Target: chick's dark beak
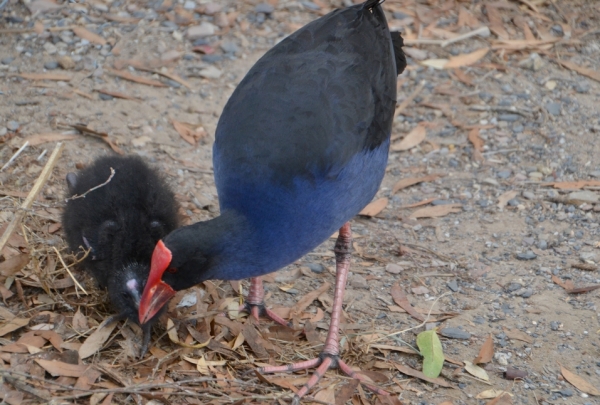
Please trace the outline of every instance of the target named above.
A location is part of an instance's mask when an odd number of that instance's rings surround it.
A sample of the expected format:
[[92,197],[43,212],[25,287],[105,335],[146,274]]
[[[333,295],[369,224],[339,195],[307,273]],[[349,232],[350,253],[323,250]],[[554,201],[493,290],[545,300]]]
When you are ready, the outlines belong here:
[[175,295],[175,291],[167,284],[162,280],[162,276],[171,263],[172,256],[171,252],[164,244],[161,239],[157,244],[153,253],[151,261],[151,268],[148,280],[145,286],[139,306],[139,318],[140,324],[144,324],[154,317],[167,302]]

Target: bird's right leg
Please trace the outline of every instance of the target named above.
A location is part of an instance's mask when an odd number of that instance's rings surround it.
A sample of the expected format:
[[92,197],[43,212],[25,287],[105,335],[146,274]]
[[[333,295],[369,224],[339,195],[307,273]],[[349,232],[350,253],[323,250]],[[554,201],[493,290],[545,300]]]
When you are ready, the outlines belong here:
[[240,311],[245,311],[249,313],[258,321],[260,315],[265,316],[282,325],[285,326],[291,327],[291,323],[287,321],[265,306],[264,299],[265,294],[262,280],[260,277],[250,278],[250,288],[248,296],[247,296],[244,304],[240,307]]

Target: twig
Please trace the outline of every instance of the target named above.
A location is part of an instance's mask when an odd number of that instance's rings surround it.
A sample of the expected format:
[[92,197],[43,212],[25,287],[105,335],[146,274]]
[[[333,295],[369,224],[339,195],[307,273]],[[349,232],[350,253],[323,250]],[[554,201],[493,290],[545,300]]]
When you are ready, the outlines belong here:
[[503,112],[517,114],[529,118],[534,111],[522,109],[524,108],[517,109],[513,107],[491,106],[472,105],[474,106],[469,106],[469,110],[482,111],[486,111]]
[[[4,29],[0,30],[0,35],[5,34],[19,34],[32,32],[36,31],[32,28],[13,28],[11,29]],[[46,28],[47,31],[53,32],[57,32],[67,30],[71,30],[77,26],[69,25],[71,26],[55,27]]]
[[406,109],[406,108],[417,96],[423,89],[426,83],[426,81],[424,80],[420,82],[420,83],[410,96],[403,101],[396,109],[394,113],[394,119]]
[[23,151],[29,144],[29,141],[26,141],[13,155],[8,161],[5,165],[0,168],[0,172],[7,168]]
[[521,150],[517,148],[513,148],[511,149],[504,149],[493,151],[486,152],[482,153],[482,155],[486,156],[495,155],[493,154],[509,153]]
[[93,191],[106,185],[111,181],[115,174],[115,170],[111,167],[111,169],[110,167],[111,173],[107,180],[105,182],[98,185],[88,190],[82,194],[80,195],[74,195],[66,199],[65,202],[66,202],[80,198],[85,198],[86,195],[92,191]]
[[[53,248],[59,259],[61,263],[64,267],[75,284],[78,287],[82,290],[84,294],[88,295],[87,291],[85,290],[73,275],[64,261],[58,250],[53,245]],[[77,297],[79,298],[78,290],[76,288]]]
[[44,149],[42,153],[36,158],[36,161],[41,161],[46,154],[47,153],[47,149]]
[[12,385],[17,389],[24,392],[34,396],[39,399],[44,401],[48,401],[52,399],[50,395],[47,393],[37,389],[29,386],[25,382],[20,379],[14,378],[15,377],[4,376],[3,379]]
[[1,251],[17,226],[22,220],[25,214],[25,210],[30,209],[35,199],[43,186],[47,181],[51,174],[52,170],[57,162],[64,145],[61,141],[56,146],[48,161],[25,200],[6,229],[0,240],[0,251]]
[[461,41],[470,38],[474,36],[479,35],[486,37],[490,35],[489,27],[483,26],[472,31],[462,34],[450,39],[445,40],[427,39],[420,38],[416,39],[405,39],[404,42],[407,45],[440,45],[441,47],[445,47],[453,43]]
[[482,26],[472,31],[444,41],[441,43],[441,47],[443,48],[450,44],[470,38],[474,36],[479,35],[485,37],[491,36],[490,30],[488,26]]
[[537,13],[539,13],[540,12],[538,8],[533,4],[530,1],[526,0],[516,0],[518,1],[529,7],[531,10]]
[[417,329],[421,327],[426,324],[429,319],[434,306],[436,305],[437,301],[446,296],[451,294],[450,292],[446,292],[438,297],[436,299],[432,304],[430,308],[426,317],[422,323],[413,327],[405,329],[400,331],[394,332],[376,340],[374,342],[397,335],[402,334],[411,330]]

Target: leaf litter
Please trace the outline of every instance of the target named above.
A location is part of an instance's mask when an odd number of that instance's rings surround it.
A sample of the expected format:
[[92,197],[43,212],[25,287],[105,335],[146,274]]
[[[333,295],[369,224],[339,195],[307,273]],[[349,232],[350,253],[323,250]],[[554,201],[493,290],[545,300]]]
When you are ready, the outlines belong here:
[[[52,236],[48,231],[50,224],[56,228],[58,213],[41,206],[34,206],[33,211],[43,216],[27,216],[25,232],[27,240],[22,247],[10,246],[9,260],[20,250],[32,259],[19,269],[15,265],[1,277],[3,292],[13,294],[5,299],[6,307],[0,305],[0,327],[21,325],[4,334],[1,347],[17,351],[27,375],[20,380],[3,372],[12,399],[46,398],[79,395],[78,402],[107,403],[129,399],[139,403],[151,397],[158,397],[176,404],[184,394],[191,401],[218,403],[276,401],[281,395],[304,383],[306,378],[287,375],[237,379],[240,374],[262,364],[259,357],[265,353],[269,362],[283,363],[316,355],[319,351],[313,346],[323,334],[322,326],[327,324],[327,304],[330,300],[331,287],[323,283],[317,291],[298,300],[303,303],[285,317],[299,323],[309,318],[315,335],[310,340],[298,334],[286,334],[263,320],[260,325],[245,326],[248,318],[235,316],[227,322],[217,320],[224,309],[223,301],[238,293],[217,282],[214,294],[198,300],[197,307],[178,309],[160,322],[153,336],[156,341],[149,354],[140,365],[126,348],[135,337],[128,325],[111,328],[107,337],[96,339],[103,322],[111,314],[104,304],[104,293],[94,289],[84,275],[74,270],[75,259],[64,255],[64,259],[89,294],[79,296],[70,275],[58,264],[64,251],[55,252],[40,242]],[[450,60],[462,68],[450,70],[464,84],[472,86],[487,72],[493,75],[500,70],[497,65],[512,55],[523,57],[534,51],[545,57],[548,51],[561,51],[560,44],[567,38],[552,38],[549,23],[553,21],[546,9],[550,2],[522,2],[522,8],[506,7],[500,2],[474,7],[464,4],[458,10],[458,23],[438,27],[439,18],[451,8],[438,11],[432,5],[384,2],[385,9],[402,13],[414,21],[407,25],[407,40],[418,41],[413,46],[437,53],[440,49],[417,43],[424,40],[453,41],[466,31],[489,26],[495,38],[477,37],[475,42],[451,56],[442,52],[438,55],[445,68],[451,68]],[[328,372],[323,382],[312,392],[318,401],[350,401],[354,403],[389,403],[370,397],[355,381],[338,378],[335,372]],[[343,353],[368,372],[375,359],[372,351],[364,352],[365,343],[355,335],[356,331],[381,337],[396,330],[366,331],[355,329],[353,302],[351,297],[345,304],[345,324],[342,332],[347,342]],[[388,292],[385,297],[391,305],[397,300],[423,319],[428,312],[409,303],[424,306],[426,294],[437,294],[436,289],[408,283],[401,286],[404,296]],[[402,103],[396,114],[416,119],[415,109],[442,104],[427,99],[427,87],[420,86]],[[416,390],[443,393],[436,384],[452,388],[453,384],[443,379],[422,383],[401,381],[392,377],[385,387],[393,392]],[[434,130],[424,127],[408,138],[407,143],[393,142],[397,150],[408,151],[416,146],[425,152],[434,150]],[[42,80],[71,82],[74,77],[61,73],[21,73],[21,77],[45,86]],[[414,369],[389,358],[378,361],[410,377],[426,380]],[[391,339],[372,349],[407,354],[414,351]],[[595,79],[595,72],[574,58],[572,62],[562,63],[563,67]],[[149,70],[186,86],[196,86],[185,77],[159,70],[164,65],[158,64]],[[163,82],[123,71],[123,79],[135,81],[139,84],[165,86]],[[189,13],[167,9],[158,12],[160,19],[169,14],[169,21],[189,21]],[[419,266],[431,266],[410,248],[400,249],[413,263],[410,274]],[[75,34],[91,42],[104,40],[112,44],[126,42],[103,33],[99,40],[72,28]],[[433,203],[434,197],[425,196],[420,200],[403,200],[403,209]],[[508,338],[526,342],[527,334],[513,329],[505,331]],[[105,20],[132,23],[139,19],[100,14]],[[431,221],[449,214],[439,215],[435,208],[432,215],[417,216],[425,226]],[[510,403],[510,396],[500,390],[495,397],[495,404]],[[587,385],[563,371],[563,377],[579,389]],[[480,136],[480,143],[472,146],[480,153],[493,144]],[[44,138],[49,132],[40,132],[40,144],[60,140],[60,136]],[[79,369],[80,363],[88,366],[79,379],[67,374]],[[400,304],[383,306],[386,311],[406,312]],[[564,35],[581,35],[566,24],[562,24]],[[477,120],[459,123],[457,127],[466,132]],[[597,187],[595,183],[571,184],[564,188]],[[505,207],[511,194],[497,196],[499,205]],[[399,188],[391,194],[409,192],[413,183]],[[411,315],[402,315],[414,325],[421,321]],[[210,339],[207,348],[189,348]],[[483,353],[487,339],[478,356],[483,364],[487,358]],[[109,69],[105,68],[104,79],[114,80]],[[455,142],[448,149],[465,147],[465,143]],[[464,112],[459,109],[451,114],[460,119]],[[76,358],[61,357],[61,351],[71,353]],[[254,348],[247,342],[248,336],[256,339]],[[9,358],[0,356],[5,371]],[[76,391],[73,386],[89,389],[95,392]],[[386,213],[396,206],[388,201]],[[416,24],[425,24],[421,33],[416,28]],[[37,20],[32,30],[41,31]],[[50,368],[56,377],[42,366],[38,361]],[[57,335],[28,335],[43,332]],[[566,290],[576,291],[572,282]],[[440,315],[445,312],[436,310],[430,314]],[[57,385],[69,381],[68,388]],[[84,360],[79,353],[90,354]],[[523,17],[525,24],[519,23],[518,17]],[[483,162],[483,156],[476,156],[478,161]],[[179,323],[189,318],[190,324]],[[42,32],[49,31],[42,25]],[[403,133],[411,132],[405,127]],[[40,359],[32,360],[34,354]]]

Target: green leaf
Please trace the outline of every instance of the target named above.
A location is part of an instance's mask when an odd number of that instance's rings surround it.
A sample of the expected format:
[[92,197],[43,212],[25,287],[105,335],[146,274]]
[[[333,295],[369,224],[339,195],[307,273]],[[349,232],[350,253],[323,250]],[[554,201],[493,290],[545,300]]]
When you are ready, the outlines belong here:
[[423,374],[431,378],[436,378],[439,376],[443,366],[444,360],[444,356],[441,343],[435,329],[419,333],[417,337],[417,344],[423,357]]

